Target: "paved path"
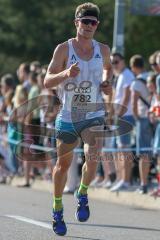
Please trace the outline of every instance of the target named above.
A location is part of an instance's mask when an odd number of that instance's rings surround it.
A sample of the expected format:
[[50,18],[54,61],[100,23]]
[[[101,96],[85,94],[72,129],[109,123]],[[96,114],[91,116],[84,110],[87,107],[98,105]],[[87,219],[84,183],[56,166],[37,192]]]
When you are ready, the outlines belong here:
[[64,196],[65,218],[67,224],[68,230],[67,236],[63,237],[58,237],[53,234],[51,226],[51,215],[52,197],[50,193],[31,189],[23,189],[7,186],[0,185],[0,240],[36,240],[34,239],[42,240],[56,240],[63,239],[80,240],[78,239],[87,240],[151,240],[155,240],[159,239],[160,233],[160,212],[155,210],[146,210],[139,208],[128,207],[109,203],[107,201],[93,200],[90,199],[91,219],[86,223],[80,223],[75,220],[74,213],[76,206],[75,201],[72,195]]

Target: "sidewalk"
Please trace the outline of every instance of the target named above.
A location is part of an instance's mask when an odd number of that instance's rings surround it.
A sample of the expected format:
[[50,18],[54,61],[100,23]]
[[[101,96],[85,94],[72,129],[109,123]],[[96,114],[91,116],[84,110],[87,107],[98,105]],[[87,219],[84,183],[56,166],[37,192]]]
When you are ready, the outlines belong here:
[[[109,191],[109,190],[101,188],[90,188],[88,192],[89,196],[93,199],[97,199],[99,200],[106,201],[118,204],[126,205],[134,207],[149,209],[153,209],[160,210],[160,198],[155,198],[148,195],[142,195],[134,191],[135,192],[114,192],[114,193]],[[44,180],[40,180],[38,179],[33,182],[33,183],[31,188],[37,190],[43,191],[52,192],[52,183]],[[24,183],[24,179],[17,177],[13,179],[11,184],[12,186],[16,186]]]

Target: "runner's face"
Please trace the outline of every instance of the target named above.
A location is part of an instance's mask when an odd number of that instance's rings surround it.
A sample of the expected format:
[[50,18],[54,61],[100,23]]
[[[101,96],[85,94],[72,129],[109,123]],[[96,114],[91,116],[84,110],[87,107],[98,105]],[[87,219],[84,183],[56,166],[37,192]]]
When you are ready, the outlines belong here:
[[84,37],[88,39],[92,39],[99,23],[99,22],[96,17],[88,16],[80,19],[76,19],[75,22],[77,30],[77,34],[79,34]]

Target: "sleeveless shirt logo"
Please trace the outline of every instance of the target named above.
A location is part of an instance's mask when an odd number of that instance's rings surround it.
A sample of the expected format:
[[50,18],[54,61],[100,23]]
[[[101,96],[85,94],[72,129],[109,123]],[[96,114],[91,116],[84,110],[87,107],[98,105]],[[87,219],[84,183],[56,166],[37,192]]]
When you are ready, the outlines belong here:
[[70,64],[73,64],[77,61],[75,55],[73,53]]
[[97,53],[95,56],[95,58],[101,58],[101,56]]

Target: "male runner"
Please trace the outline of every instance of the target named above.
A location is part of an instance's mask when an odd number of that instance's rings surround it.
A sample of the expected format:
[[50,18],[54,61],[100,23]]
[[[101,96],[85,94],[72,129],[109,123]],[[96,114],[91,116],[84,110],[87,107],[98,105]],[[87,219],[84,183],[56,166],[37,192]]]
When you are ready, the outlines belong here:
[[53,57],[49,66],[47,72],[44,82],[45,88],[52,88],[56,87],[58,95],[62,103],[62,108],[56,119],[57,157],[58,156],[57,162],[53,172],[53,183],[54,187],[53,194],[54,199],[53,206],[53,229],[56,234],[61,235],[66,235],[67,229],[63,217],[62,195],[65,185],[67,177],[67,173],[71,163],[73,155],[73,149],[77,146],[79,137],[81,138],[84,143],[85,160],[86,160],[83,166],[81,183],[76,195],[78,203],[76,214],[76,217],[79,221],[84,222],[88,220],[90,214],[88,205],[87,190],[90,183],[94,178],[98,161],[94,159],[99,156],[103,143],[103,137],[96,138],[96,134],[95,131],[90,131],[89,127],[99,128],[103,134],[104,117],[105,113],[102,109],[96,111],[92,109],[86,113],[85,119],[73,119],[73,103],[79,103],[81,107],[86,104],[91,103],[95,104],[99,102],[102,103],[102,91],[107,95],[111,90],[111,86],[109,82],[112,78],[112,67],[110,61],[110,50],[108,46],[97,42],[93,38],[95,32],[99,23],[99,14],[100,12],[98,6],[91,3],[85,3],[78,6],[75,13],[75,24],[77,32],[76,37],[68,40],[68,41],[58,45],[55,50]]

